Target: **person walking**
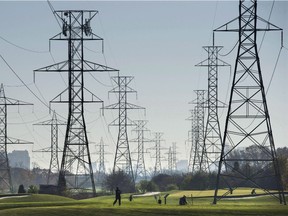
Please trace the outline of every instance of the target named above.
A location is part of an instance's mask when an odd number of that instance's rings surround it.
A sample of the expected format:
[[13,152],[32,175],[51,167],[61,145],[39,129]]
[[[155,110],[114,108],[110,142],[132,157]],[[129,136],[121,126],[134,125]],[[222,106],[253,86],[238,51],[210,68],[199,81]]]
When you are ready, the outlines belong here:
[[117,187],[116,186],[115,195],[115,201],[113,203],[113,207],[117,202],[117,200],[120,207],[121,205],[121,190]]

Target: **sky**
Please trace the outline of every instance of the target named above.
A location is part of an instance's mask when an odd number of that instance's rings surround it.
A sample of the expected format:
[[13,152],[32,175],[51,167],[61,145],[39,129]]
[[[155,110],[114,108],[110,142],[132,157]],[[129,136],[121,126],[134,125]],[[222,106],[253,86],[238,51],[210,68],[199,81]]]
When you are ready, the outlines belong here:
[[[119,69],[121,75],[134,76],[131,86],[138,93],[129,95],[129,102],[146,108],[146,112],[138,110],[127,113],[131,119],[148,119],[147,127],[150,131],[146,137],[152,139],[155,132],[163,132],[163,157],[173,142],[177,143],[177,160],[188,160],[190,147],[186,142],[191,125],[187,120],[194,105],[188,103],[196,99],[195,90],[207,89],[207,68],[194,66],[208,57],[202,46],[212,45],[213,28],[214,29],[238,16],[238,1],[80,1],[51,1],[55,10],[72,9],[80,10],[84,9],[99,10],[91,25],[93,32],[104,39],[104,55],[101,51],[101,43],[85,43],[85,59]],[[29,151],[32,163],[44,168],[49,168],[49,153],[32,152],[50,146],[50,127],[32,125],[51,118],[49,111],[34,95],[47,103],[67,87],[67,74],[37,73],[33,82],[33,70],[67,59],[67,44],[63,42],[52,42],[49,50],[49,39],[60,32],[61,30],[46,1],[0,1],[0,53],[15,72],[35,95],[28,90],[6,64],[0,58],[1,83],[4,84],[6,96],[33,103],[33,106],[9,107],[8,116],[8,136],[34,142],[34,145],[8,145],[8,152],[17,149]],[[285,88],[287,82],[288,32],[288,1],[258,1],[258,15],[283,29],[284,35],[283,39],[284,45],[280,52],[281,44],[279,32],[258,33],[258,45],[263,40],[259,53],[265,88],[271,83],[267,95],[268,106],[272,124],[272,128],[276,147],[286,147],[287,119],[287,92]],[[107,170],[111,169],[117,141],[117,128],[107,126],[118,116],[116,111],[105,110],[104,116],[101,115],[100,106],[96,104],[84,107],[91,152],[92,161],[97,161],[96,146],[102,137],[107,147]],[[117,74],[102,74],[86,75],[85,86],[103,100],[105,106],[117,102],[115,94],[108,97],[108,92],[114,86],[109,77]],[[227,104],[236,55],[236,48],[228,55],[220,58],[231,65],[231,72],[228,67],[219,69],[219,100]],[[228,53],[237,41],[237,33],[216,33],[215,37],[216,45],[224,46],[220,55]],[[66,119],[68,105],[64,104],[53,104],[51,108]],[[148,167],[153,167],[154,154],[152,150],[145,155]],[[59,147],[63,148],[65,126],[60,126],[59,137]],[[221,128],[223,129],[227,110],[222,108],[219,112]],[[131,152],[135,152],[137,143],[130,143]],[[129,130],[129,138],[133,139],[137,135]],[[154,143],[146,143],[147,148],[153,147]],[[163,160],[162,166],[167,168],[167,161]],[[133,160],[138,155],[132,154]],[[275,70],[272,81],[273,70]]]

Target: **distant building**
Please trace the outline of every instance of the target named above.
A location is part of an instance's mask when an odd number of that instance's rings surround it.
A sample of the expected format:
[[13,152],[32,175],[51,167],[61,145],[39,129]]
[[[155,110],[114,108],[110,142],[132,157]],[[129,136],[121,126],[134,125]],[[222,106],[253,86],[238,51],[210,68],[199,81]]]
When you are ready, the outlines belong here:
[[180,160],[176,163],[177,171],[186,172],[187,172],[188,168],[188,160]]
[[16,168],[15,167],[27,169],[30,169],[30,159],[29,152],[26,150],[13,150],[13,152],[9,153],[8,154],[9,163],[10,167]]

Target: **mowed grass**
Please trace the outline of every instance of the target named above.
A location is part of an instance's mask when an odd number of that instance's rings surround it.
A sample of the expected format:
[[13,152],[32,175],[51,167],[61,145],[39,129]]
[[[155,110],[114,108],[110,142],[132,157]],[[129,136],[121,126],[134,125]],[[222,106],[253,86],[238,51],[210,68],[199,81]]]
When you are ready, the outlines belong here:
[[[222,200],[216,205],[212,205],[212,198],[196,198],[204,196],[212,196],[214,191],[171,191],[167,199],[167,203],[165,206],[163,196],[167,193],[162,193],[162,205],[158,204],[153,196],[147,197],[141,197],[135,198],[130,202],[128,198],[130,194],[126,194],[122,195],[122,206],[113,206],[114,196],[110,196],[98,197],[79,201],[59,196],[45,195],[32,195],[20,198],[15,197],[0,200],[0,216],[75,216],[88,216],[92,215],[103,216],[135,216],[163,216],[174,216],[207,215],[211,216],[215,215],[219,216],[242,215],[272,215],[274,216],[279,215],[288,216],[288,206],[280,205],[278,201],[274,198],[269,196],[246,199],[226,200]],[[189,197],[193,195],[193,201],[189,198],[187,206],[178,206],[179,197],[185,195]],[[243,195],[251,193],[251,189],[243,189],[235,193]]]

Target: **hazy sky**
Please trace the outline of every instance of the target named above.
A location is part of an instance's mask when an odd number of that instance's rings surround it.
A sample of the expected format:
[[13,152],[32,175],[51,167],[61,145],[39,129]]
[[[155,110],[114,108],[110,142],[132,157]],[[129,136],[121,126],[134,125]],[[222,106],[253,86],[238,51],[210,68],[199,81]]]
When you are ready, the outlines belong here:
[[[163,132],[163,147],[168,147],[177,141],[178,159],[188,159],[190,147],[185,144],[190,128],[190,122],[185,120],[190,114],[189,110],[193,107],[189,102],[195,99],[194,89],[207,89],[207,68],[199,68],[194,65],[207,58],[207,54],[201,47],[212,44],[212,30],[238,16],[238,1],[160,1],[156,2],[152,1],[89,1],[85,2],[51,1],[55,9],[91,9],[100,11],[91,24],[94,33],[104,38],[105,54],[101,54],[101,43],[87,43],[85,52],[86,59],[119,69],[121,75],[130,75],[135,77],[131,85],[138,93],[138,99],[133,95],[129,95],[130,102],[146,107],[146,117],[142,111],[131,111],[129,115],[131,119],[145,119],[149,121],[147,127],[151,130],[151,134],[147,133],[147,138],[153,138],[153,132]],[[59,62],[67,59],[67,42],[52,42],[49,54],[49,39],[61,31],[46,1],[0,1],[0,53],[34,93],[47,102],[66,88],[67,74],[36,74],[36,84],[33,83],[33,70],[49,65],[54,63],[52,57]],[[9,107],[8,132],[9,136],[34,142],[34,145],[24,146],[9,146],[8,151],[15,149],[26,149],[30,151],[31,159],[42,167],[48,167],[50,154],[32,153],[32,151],[50,146],[50,127],[31,126],[33,124],[50,118],[47,107],[40,103],[1,60],[0,62],[1,81],[5,86],[6,96],[33,103],[34,107]],[[288,80],[287,73],[287,63],[288,51],[283,47],[267,97],[276,147],[282,147],[286,145],[287,121],[287,92],[285,87]],[[100,114],[100,105],[86,106],[86,118],[91,151],[96,152],[95,145],[103,137],[107,150],[113,154],[107,155],[108,168],[112,166],[117,136],[117,128],[108,129],[107,125],[117,116],[117,112],[106,110],[104,118]],[[272,33],[268,32],[265,36],[259,53],[265,86],[268,86],[280,48],[280,32]],[[108,91],[113,87],[110,78],[113,74],[95,74],[96,81],[87,73],[85,83],[87,88],[103,100],[106,106],[116,102],[116,97],[112,95],[108,98]],[[284,46],[288,47],[287,25],[288,15],[288,1],[275,1],[269,21],[284,29]],[[227,94],[231,85],[231,74],[228,68],[220,68],[219,73],[219,100],[228,103]],[[237,41],[237,33],[216,33],[216,45],[224,46],[222,54],[228,53]],[[268,20],[273,1],[258,1],[258,15]],[[220,58],[232,65],[233,73],[236,54],[236,48],[230,55]],[[67,104],[56,105],[51,107],[63,116],[67,116]],[[219,110],[222,129],[227,110]],[[63,147],[64,126],[59,133],[59,146]],[[145,160],[153,167],[153,160],[148,153]],[[131,151],[136,150],[136,143],[131,143]],[[264,35],[259,33],[259,46]],[[128,132],[131,139],[135,137],[134,133]],[[92,154],[92,161],[96,160],[97,156]],[[167,166],[167,162],[163,161],[162,167]],[[152,147],[153,143],[149,144],[145,147]],[[163,150],[163,154],[169,150]]]

